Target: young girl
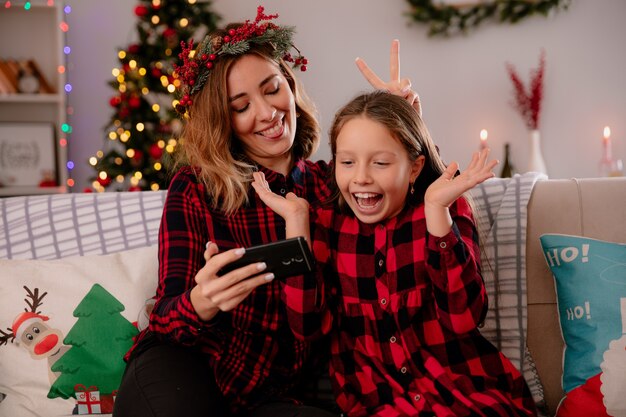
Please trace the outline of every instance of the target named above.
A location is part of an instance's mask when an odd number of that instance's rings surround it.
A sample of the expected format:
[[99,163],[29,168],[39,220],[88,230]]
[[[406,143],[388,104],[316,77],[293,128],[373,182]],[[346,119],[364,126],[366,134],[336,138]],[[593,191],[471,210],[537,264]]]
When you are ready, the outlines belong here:
[[[337,194],[334,206],[315,210],[312,246],[318,266],[317,274],[287,278],[283,284],[283,296],[293,333],[300,338],[308,340],[331,332],[331,375],[338,405],[348,416],[531,416],[537,413],[528,388],[518,369],[480,334],[477,328],[487,312],[487,298],[480,271],[478,237],[470,206],[462,194],[492,176],[497,161],[487,161],[488,150],[474,154],[466,170],[457,175],[457,163],[444,166],[425,126],[415,110],[403,100],[382,91],[358,96],[337,113],[330,134]],[[307,201],[290,194],[285,199],[271,192],[261,173],[255,173],[254,187],[261,199],[286,220],[287,236],[309,235]]]

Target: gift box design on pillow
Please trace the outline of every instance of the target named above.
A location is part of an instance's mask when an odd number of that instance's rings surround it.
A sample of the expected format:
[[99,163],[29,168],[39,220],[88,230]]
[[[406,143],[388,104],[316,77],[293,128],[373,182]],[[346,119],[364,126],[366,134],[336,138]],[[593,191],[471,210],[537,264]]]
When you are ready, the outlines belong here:
[[130,347],[138,331],[135,325],[128,321],[121,313],[126,307],[99,284],[94,284],[73,311],[73,316],[77,319],[64,338],[61,331],[52,327],[53,318],[43,315],[38,308],[42,306],[44,297],[51,297],[45,292],[39,296],[39,287],[32,290],[25,286],[28,308],[17,316],[8,332],[1,331],[0,346],[14,341],[29,352],[33,359],[48,359],[48,363],[51,386],[47,398],[77,398],[77,414],[89,414],[110,413],[112,409],[112,395],[117,392],[125,366],[123,357]]
[[620,417],[626,417],[626,245],[581,237],[555,234],[547,234],[540,237],[546,260],[555,278],[560,325],[565,344],[562,383],[566,396],[561,402],[557,411],[557,417],[586,415]]

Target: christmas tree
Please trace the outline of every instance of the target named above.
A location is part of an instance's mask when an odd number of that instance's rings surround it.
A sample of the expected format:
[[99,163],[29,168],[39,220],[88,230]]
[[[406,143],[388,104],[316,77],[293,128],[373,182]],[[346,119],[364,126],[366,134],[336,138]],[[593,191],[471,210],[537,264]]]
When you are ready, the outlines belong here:
[[101,286],[96,283],[75,309],[72,315],[78,319],[65,338],[63,343],[72,347],[51,367],[52,371],[61,373],[52,386],[48,394],[49,398],[60,397],[66,399],[74,396],[75,385],[81,384],[87,387],[96,386],[102,395],[108,395],[118,388],[125,368],[124,356],[133,343],[133,337],[138,333],[137,328],[120,314],[126,308],[118,300]]
[[109,189],[118,191],[127,190],[133,191],[166,189],[169,181],[167,169],[177,144],[176,137],[180,130],[181,124],[173,104],[178,83],[173,67],[178,61],[182,41],[193,39],[196,44],[208,32],[215,29],[220,16],[211,11],[211,1],[181,0],[140,0],[134,11],[138,19],[136,26],[138,42],[118,51],[120,67],[113,70],[114,79],[108,83],[116,91],[109,103],[115,109],[105,130],[107,138],[104,149],[97,152],[89,161],[96,171],[92,185],[98,191]]

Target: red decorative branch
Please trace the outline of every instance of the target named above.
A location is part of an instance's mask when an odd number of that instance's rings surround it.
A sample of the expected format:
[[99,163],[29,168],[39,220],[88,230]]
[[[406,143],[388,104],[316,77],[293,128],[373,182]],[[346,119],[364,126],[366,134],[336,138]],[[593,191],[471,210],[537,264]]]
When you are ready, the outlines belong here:
[[539,65],[537,69],[531,71],[530,76],[530,84],[528,93],[524,84],[513,65],[509,63],[506,64],[506,68],[514,87],[514,100],[513,105],[519,112],[528,128],[532,130],[537,129],[539,125],[542,97],[543,99],[543,83],[545,68],[545,50],[542,49],[540,56]]

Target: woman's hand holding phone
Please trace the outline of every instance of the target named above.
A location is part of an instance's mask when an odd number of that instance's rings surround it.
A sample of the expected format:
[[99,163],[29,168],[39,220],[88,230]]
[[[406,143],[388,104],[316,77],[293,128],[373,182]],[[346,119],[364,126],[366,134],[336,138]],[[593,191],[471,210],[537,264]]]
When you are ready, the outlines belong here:
[[271,273],[263,273],[267,266],[262,262],[256,262],[234,270],[218,277],[218,271],[228,264],[242,257],[245,252],[243,248],[233,249],[220,253],[217,244],[209,242],[204,253],[206,264],[197,273],[195,277],[196,285],[191,291],[190,297],[193,306],[200,318],[205,321],[212,319],[220,311],[231,311],[256,288],[273,280],[275,276]]

